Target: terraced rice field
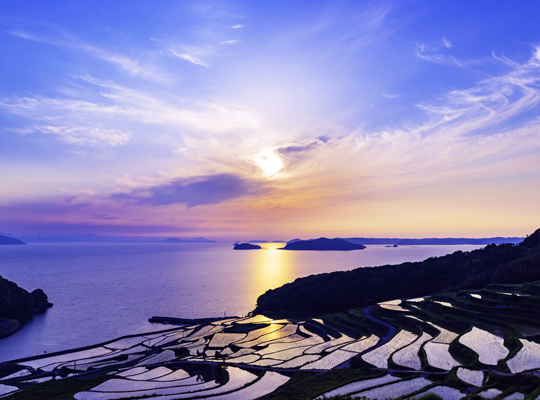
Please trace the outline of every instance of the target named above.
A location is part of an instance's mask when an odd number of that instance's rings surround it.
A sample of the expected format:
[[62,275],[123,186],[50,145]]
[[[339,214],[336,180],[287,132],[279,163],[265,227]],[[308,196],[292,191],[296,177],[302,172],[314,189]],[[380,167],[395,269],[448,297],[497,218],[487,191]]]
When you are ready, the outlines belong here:
[[432,326],[441,332],[433,339],[434,344],[435,343],[440,343],[449,344],[453,342],[459,335],[457,333],[450,331],[435,324],[431,323],[428,324]]
[[440,396],[445,400],[458,400],[463,398],[466,395],[457,389],[446,386],[437,386],[428,390],[416,396],[416,397],[420,397],[427,394],[432,393]]
[[0,385],[0,396],[3,395],[13,392],[17,391],[18,389],[18,387],[1,384]]
[[400,350],[396,351],[392,357],[393,361],[397,364],[411,369],[417,370],[421,370],[421,361],[418,353],[423,344],[428,341],[432,339],[432,336],[424,332],[421,337],[411,344],[405,347]]
[[[443,315],[440,307],[431,307],[434,302],[445,303],[427,298],[404,300],[412,309],[401,308],[402,300],[387,302],[371,309],[371,315],[356,309],[345,325],[337,319],[319,319],[308,322],[270,319],[263,316],[218,320],[208,323],[172,327],[161,332],[121,338],[87,349],[31,358],[3,364],[0,373],[0,396],[8,394],[19,400],[27,388],[51,383],[74,382],[72,378],[83,378],[87,371],[101,379],[96,383],[72,393],[77,400],[132,399],[155,398],[161,400],[206,398],[219,399],[256,399],[276,391],[285,393],[293,388],[283,386],[298,370],[306,376],[290,387],[310,388],[332,370],[364,371],[353,378],[312,393],[311,399],[342,394],[350,394],[372,398],[417,397],[426,393],[435,393],[446,399],[464,398],[466,386],[488,398],[515,391],[504,398],[530,398],[533,389],[540,386],[540,376],[532,375],[531,370],[540,369],[540,344],[519,336],[522,347],[506,363],[511,373],[498,361],[507,357],[510,351],[504,345],[505,325],[496,326],[497,300],[491,299],[489,319],[482,322],[482,313],[471,310],[469,318],[465,307],[453,308],[448,301]],[[463,356],[457,341],[478,354],[480,364]],[[514,381],[533,382],[521,388],[507,379],[512,374],[525,374],[527,379]],[[513,303],[520,297],[536,302],[535,296],[505,296]],[[461,299],[478,299],[474,292],[450,301],[457,303]],[[493,326],[498,335],[488,332],[485,326]],[[533,321],[524,320],[523,325],[535,326]],[[459,318],[453,319],[452,312],[459,312]],[[490,377],[489,368],[499,373]],[[429,368],[422,370],[426,363],[440,372]],[[350,329],[358,319],[358,328]],[[429,317],[434,310],[435,318]]]
[[288,381],[288,377],[272,371],[267,371],[261,379],[246,387],[224,395],[213,397],[211,398],[215,400],[223,400],[256,399],[272,392]]
[[414,378],[416,379],[403,380],[376,388],[359,392],[358,395],[373,399],[390,399],[410,394],[434,383],[424,378]]
[[458,368],[457,370],[457,374],[458,378],[465,382],[475,386],[482,386],[482,385],[484,378],[484,373],[481,371],[472,370],[464,368]]
[[453,308],[453,305],[451,303],[442,301],[435,301],[433,302],[441,305],[442,305],[446,307]]
[[525,398],[525,393],[515,392],[504,397],[504,400],[521,400]]
[[404,301],[411,302],[421,302],[425,300],[425,298],[424,297],[421,297],[417,298],[407,299]]
[[540,344],[523,339],[520,339],[520,341],[523,346],[514,357],[507,361],[507,365],[512,373],[518,373],[527,370],[537,369],[540,368]]
[[302,367],[302,369],[331,369],[349,360],[353,357],[357,355],[357,353],[350,352],[338,349],[327,355],[317,361],[309,363]]
[[[325,397],[329,397],[333,396],[342,395],[354,394],[361,391],[393,382],[394,382],[400,379],[389,374],[382,377],[378,378],[369,379],[351,383],[338,388],[324,394]],[[321,399],[322,397],[318,398]]]
[[429,342],[424,345],[424,349],[426,353],[427,357],[428,364],[434,367],[444,370],[451,370],[453,367],[462,365],[458,361],[453,358],[449,352],[449,345],[443,343]]
[[377,335],[373,334],[367,338],[359,340],[345,346],[341,347],[342,350],[350,351],[358,353],[361,353],[377,345],[380,339]]
[[494,388],[492,388],[479,392],[481,393],[477,393],[482,397],[488,399],[494,398],[502,393],[502,391]]
[[341,338],[335,339],[325,342],[319,344],[311,347],[304,352],[307,354],[318,354],[324,351],[334,347],[340,347],[348,343],[352,342],[359,343],[352,338],[345,335],[344,334]]
[[401,304],[401,300],[392,300],[394,301],[382,302],[384,303],[379,303],[380,308],[396,311],[401,311],[408,312],[409,310],[402,307],[398,304]]
[[496,365],[499,360],[504,358],[509,354],[509,350],[504,345],[504,339],[482,329],[475,327],[473,327],[471,331],[460,337],[459,342],[475,351],[479,356],[479,361],[488,365]]
[[388,368],[388,362],[389,358],[393,352],[404,347],[408,345],[418,338],[416,335],[410,332],[405,330],[401,330],[397,335],[393,337],[390,341],[383,345],[377,348],[362,356],[365,361],[379,368]]

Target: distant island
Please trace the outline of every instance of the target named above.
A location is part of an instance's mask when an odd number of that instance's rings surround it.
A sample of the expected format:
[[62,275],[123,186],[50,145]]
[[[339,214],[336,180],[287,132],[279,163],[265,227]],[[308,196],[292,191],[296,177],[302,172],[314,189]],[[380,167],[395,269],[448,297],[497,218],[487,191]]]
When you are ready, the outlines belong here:
[[[352,237],[350,238],[336,238],[345,240],[351,243],[366,245],[399,245],[403,246],[418,245],[481,245],[496,244],[511,243],[516,244],[521,242],[525,238],[519,237],[502,237],[480,238],[417,238],[413,239],[403,238],[376,238]],[[288,244],[304,240],[296,238],[291,240],[287,241]],[[309,242],[317,239],[308,239]]]
[[[188,243],[215,243],[215,241],[207,239],[203,237],[189,238],[180,239],[174,238],[163,239],[159,237],[143,236],[102,236],[94,234],[57,235],[44,235],[30,236],[26,235],[22,237],[18,238],[11,234],[0,232],[0,236],[3,236],[9,239],[22,239],[25,241],[19,244],[26,242],[55,243],[70,243],[75,242],[79,243],[83,242],[85,243],[89,242],[96,243],[104,242],[108,243],[113,242],[149,242]],[[4,243],[7,244],[16,244],[14,243]],[[173,241],[168,239],[175,239]]]
[[354,237],[350,238],[343,238],[352,243],[357,243],[365,245],[393,245],[395,244],[404,246],[407,245],[486,245],[490,244],[519,243],[525,238],[519,237],[502,237],[480,238],[419,238],[415,239],[397,238],[375,238]]
[[185,242],[181,240],[176,238],[168,238],[162,241],[159,242],[168,243],[183,243]]
[[238,243],[234,245],[233,249],[236,250],[254,250],[261,249],[261,246],[248,243]]
[[212,241],[201,237],[199,238],[198,238],[183,240],[176,238],[168,238],[164,240],[158,241],[161,243],[215,243],[215,241]]
[[333,239],[323,238],[308,240],[297,240],[288,242],[285,247],[281,248],[281,250],[304,250],[327,251],[341,251],[360,250],[366,248],[361,244],[357,244],[346,241],[346,240],[337,238]]
[[20,240],[15,238],[2,235],[0,235],[0,245],[15,245],[26,244],[26,243]]

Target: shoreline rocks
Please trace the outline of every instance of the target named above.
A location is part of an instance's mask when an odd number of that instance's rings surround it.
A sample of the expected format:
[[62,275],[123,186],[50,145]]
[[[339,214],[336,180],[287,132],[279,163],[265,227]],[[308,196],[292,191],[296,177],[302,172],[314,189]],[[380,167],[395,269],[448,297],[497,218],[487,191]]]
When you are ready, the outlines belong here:
[[[6,332],[0,333],[0,337],[5,337],[17,331],[20,326],[18,320],[35,314],[43,312],[53,304],[48,301],[47,295],[41,289],[37,289],[30,293],[16,284],[0,276],[0,319],[4,319],[3,326],[6,326]],[[19,327],[13,328],[9,328],[9,320],[17,322]]]

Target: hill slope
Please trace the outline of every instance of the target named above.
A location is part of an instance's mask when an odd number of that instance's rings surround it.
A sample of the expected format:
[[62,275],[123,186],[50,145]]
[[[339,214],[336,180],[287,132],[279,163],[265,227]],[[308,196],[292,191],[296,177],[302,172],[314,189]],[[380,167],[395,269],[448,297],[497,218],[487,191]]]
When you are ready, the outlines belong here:
[[2,235],[0,235],[0,245],[9,245],[26,244],[26,243],[18,239]]
[[314,275],[298,279],[279,288],[268,291],[259,297],[254,313],[271,316],[298,313],[304,315],[319,315],[372,304],[378,302],[400,298],[423,296],[433,293],[463,289],[480,288],[492,282],[521,282],[540,279],[540,229],[519,244],[511,244],[489,245],[482,249],[466,252],[459,251],[442,257],[432,258],[420,262],[372,267]]

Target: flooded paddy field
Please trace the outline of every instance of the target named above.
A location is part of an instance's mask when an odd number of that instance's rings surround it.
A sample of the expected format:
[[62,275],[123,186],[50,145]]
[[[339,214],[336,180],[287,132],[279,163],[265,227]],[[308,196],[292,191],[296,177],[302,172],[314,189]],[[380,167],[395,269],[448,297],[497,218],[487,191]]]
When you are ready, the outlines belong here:
[[234,399],[311,399],[347,394],[377,399],[393,398],[406,399],[429,393],[439,394],[445,399],[466,399],[478,394],[488,398],[520,398],[535,399],[540,396],[540,345],[535,337],[524,337],[511,324],[538,326],[539,322],[531,316],[540,306],[540,286],[532,284],[497,286],[491,285],[482,290],[480,299],[467,292],[437,294],[419,301],[397,300],[390,309],[386,303],[307,320],[273,320],[261,315],[238,318],[224,318],[205,323],[179,326],[162,325],[163,331],[120,338],[87,348],[4,363],[0,371],[0,391],[14,400],[26,398],[33,393],[66,393],[78,400],[131,399],[151,398],[164,400],[205,398]]

